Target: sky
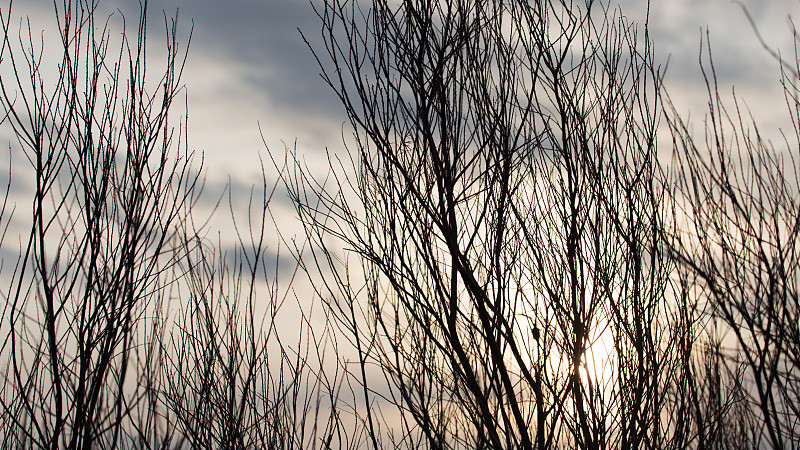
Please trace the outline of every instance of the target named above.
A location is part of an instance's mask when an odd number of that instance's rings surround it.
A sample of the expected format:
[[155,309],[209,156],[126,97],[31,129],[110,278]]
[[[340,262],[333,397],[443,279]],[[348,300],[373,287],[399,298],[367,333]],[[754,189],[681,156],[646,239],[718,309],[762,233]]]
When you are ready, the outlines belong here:
[[[157,46],[163,37],[163,14],[173,15],[178,11],[183,38],[192,27],[192,38],[184,79],[188,96],[190,146],[205,154],[209,178],[258,179],[259,155],[266,151],[258,127],[272,152],[282,153],[284,146],[297,147],[301,154],[319,154],[327,147],[340,147],[345,115],[336,98],[319,76],[319,68],[299,31],[314,45],[319,45],[319,20],[312,7],[316,0],[151,0],[149,32],[152,45]],[[741,3],[728,0],[654,0],[650,6],[651,31],[658,58],[665,63],[668,57],[667,86],[679,107],[686,111],[702,109],[705,103],[698,62],[701,34],[706,26],[710,37],[718,75],[723,86],[735,86],[762,120],[773,121],[783,112],[773,104],[780,100],[777,65],[761,46],[742,8],[747,9],[763,37],[770,46],[791,52],[792,38],[786,17],[800,17],[800,0],[747,0]],[[48,0],[16,0],[14,15],[32,14],[39,20],[52,15],[52,2]],[[646,16],[647,4],[644,0],[620,0],[622,11],[628,17],[640,21]],[[139,3],[131,0],[99,0],[103,9],[129,11]]]
[[[319,44],[319,21],[308,0],[230,0],[223,2],[204,0],[162,0],[151,3],[151,8],[170,12],[179,7],[181,22],[195,24],[185,80],[189,96],[190,138],[209,158],[211,171],[225,173],[252,172],[258,153],[264,149],[259,132],[259,123],[266,142],[272,150],[280,152],[284,145],[297,146],[301,153],[322,151],[326,147],[340,147],[342,127],[346,118],[338,101],[319,76],[319,69],[299,30],[315,45]],[[734,86],[766,122],[774,120],[784,111],[774,105],[781,101],[776,63],[761,46],[741,6],[747,9],[767,44],[791,52],[792,37],[787,21],[789,14],[800,18],[800,0],[751,0],[741,4],[728,0],[657,0],[650,6],[651,30],[659,60],[668,61],[667,86],[680,108],[699,112],[705,105],[698,62],[701,34],[706,26],[710,37],[717,70],[722,86]],[[636,21],[646,17],[647,3],[641,0],[624,0],[621,5],[622,12]]]
[[[159,48],[164,38],[163,16],[179,16],[179,40],[185,45],[191,29],[191,44],[183,78],[188,104],[189,148],[203,154],[209,190],[217,192],[230,180],[235,193],[244,194],[261,179],[260,158],[266,158],[267,147],[275,156],[282,157],[285,148],[296,148],[299,155],[312,163],[323,164],[326,148],[338,153],[342,148],[342,133],[349,134],[343,109],[330,89],[322,80],[313,54],[301,35],[301,30],[312,46],[319,48],[320,22],[312,6],[321,4],[316,0],[150,0],[148,39],[152,48]],[[649,7],[651,32],[658,60],[668,66],[666,78],[667,87],[679,110],[701,120],[706,101],[698,61],[701,37],[707,31],[711,41],[718,77],[723,90],[729,92],[733,86],[767,128],[775,129],[784,115],[777,64],[762,47],[744,10],[747,10],[766,44],[791,55],[793,39],[787,19],[792,16],[800,18],[800,0],[654,0]],[[47,37],[52,35],[52,0],[15,0],[13,17],[30,17],[32,29],[43,29]],[[624,14],[633,20],[641,21],[647,16],[648,4],[642,0],[617,0]],[[98,0],[101,10],[109,14],[119,9],[134,18],[139,2],[132,0]]]
[[[163,18],[179,12],[179,40],[186,44],[191,29],[191,43],[183,78],[188,107],[189,148],[204,155],[209,205],[228,183],[241,205],[251,188],[261,182],[261,160],[267,158],[267,148],[280,159],[286,148],[296,148],[299,157],[324,167],[326,147],[335,153],[342,151],[342,135],[349,133],[343,108],[321,77],[314,56],[301,35],[301,30],[313,47],[320,48],[320,21],[311,5],[320,5],[318,0],[150,0],[148,39],[154,50],[162,44],[164,35]],[[707,32],[712,46],[718,77],[723,93],[734,87],[772,136],[785,115],[777,63],[762,47],[744,10],[748,11],[767,45],[791,56],[793,40],[788,21],[789,16],[800,18],[800,0],[744,0],[740,3],[729,0],[654,0],[649,8],[651,33],[658,61],[667,66],[665,84],[679,111],[691,114],[699,128],[707,100],[698,62],[701,38]],[[44,29],[45,37],[54,35],[51,0],[14,0],[13,17],[30,17],[32,30]],[[647,16],[647,3],[642,0],[617,0],[625,16],[640,22]],[[135,0],[97,0],[105,13],[122,10],[134,19],[139,3]],[[283,233],[301,230],[292,220],[293,208],[285,201],[274,206],[284,226]],[[20,235],[25,229],[25,204],[18,204],[9,237],[14,234],[16,222]],[[9,239],[0,254],[13,262],[16,238]],[[6,182],[5,157],[0,155],[0,184]],[[15,178],[14,192],[24,191],[25,179]],[[0,139],[11,139],[7,133],[0,129]],[[24,164],[24,159],[16,157],[15,164]]]

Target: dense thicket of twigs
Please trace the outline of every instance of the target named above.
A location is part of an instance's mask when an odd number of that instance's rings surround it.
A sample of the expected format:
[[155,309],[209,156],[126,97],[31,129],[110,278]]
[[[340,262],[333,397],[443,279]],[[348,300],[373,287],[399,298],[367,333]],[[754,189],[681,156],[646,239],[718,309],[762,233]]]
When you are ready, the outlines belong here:
[[[324,45],[314,49],[324,79],[339,96],[353,129],[346,158],[331,156],[331,172],[320,180],[290,152],[275,184],[267,180],[251,192],[246,212],[230,209],[238,245],[231,251],[196,215],[203,187],[202,166],[189,149],[180,105],[186,48],[174,20],[166,19],[165,57],[147,65],[147,3],[131,32],[117,16],[102,17],[94,0],[67,0],[54,4],[62,52],[41,49],[37,30],[20,27],[7,8],[1,9],[0,98],[4,124],[24,157],[16,160],[0,214],[5,259],[0,269],[3,297],[0,396],[0,446],[7,448],[85,449],[92,448],[797,448],[800,444],[799,170],[800,124],[796,64],[779,61],[791,130],[774,146],[735,98],[728,104],[720,94],[710,55],[703,64],[710,99],[704,141],[669,103],[646,24],[633,24],[605,2],[484,0],[324,1],[316,4]],[[297,264],[280,266],[279,249],[266,246],[280,236],[269,206],[277,187],[287,188],[308,240],[282,238]],[[281,338],[281,317],[292,317],[298,342]],[[305,313],[321,302],[327,321],[321,325]],[[281,315],[285,303],[297,303],[302,314]],[[302,278],[310,280],[312,295],[298,295]],[[669,166],[659,165],[659,153],[675,155]]]
[[800,307],[800,168],[798,158],[800,147],[800,94],[797,69],[800,59],[796,53],[793,65],[780,59],[781,79],[790,127],[781,133],[782,140],[777,143],[767,139],[749,112],[734,95],[728,104],[720,93],[710,49],[709,41],[703,72],[709,99],[704,142],[693,137],[686,122],[671,109],[669,124],[676,143],[673,177],[670,181],[673,197],[674,228],[668,243],[669,249],[680,264],[681,297],[702,311],[710,338],[706,344],[714,367],[706,369],[707,386],[696,385],[690,390],[697,416],[722,425],[699,431],[697,441],[708,446],[718,442],[742,448],[797,448],[800,444]]
[[[692,344],[680,346],[683,325],[668,297],[672,260],[659,248],[663,239],[664,191],[655,153],[660,82],[646,31],[639,32],[616,11],[562,2],[405,2],[399,7],[376,0],[367,13],[351,2],[330,1],[320,10],[327,52],[318,52],[326,80],[340,96],[357,134],[351,153],[356,176],[329,190],[318,189],[301,173],[292,189],[300,195],[313,190],[321,205],[306,205],[299,196],[301,218],[324,253],[328,234],[339,238],[364,267],[364,289],[356,289],[337,263],[325,268],[338,276],[327,296],[330,310],[356,342],[363,367],[377,365],[389,386],[386,402],[367,402],[363,411],[377,443],[377,428],[395,428],[393,445],[444,448],[548,448],[556,446],[643,448],[683,447],[692,436],[672,421],[681,406],[676,390],[690,375],[683,364]],[[393,406],[403,411],[405,420],[394,425],[380,419]],[[365,372],[361,374],[365,397],[375,397],[376,384]],[[358,201],[341,201],[338,190],[352,190]]]
[[[315,351],[316,343],[285,346],[276,335],[274,323],[288,292],[279,288],[266,241],[272,221],[268,210],[273,191],[264,178],[263,192],[251,194],[247,228],[238,233],[239,246],[225,254],[221,243],[207,239],[208,230],[195,224],[192,212],[202,190],[202,179],[186,141],[186,122],[180,122],[181,78],[187,48],[178,40],[175,20],[166,20],[165,56],[155,65],[147,60],[146,2],[131,32],[119,16],[103,17],[96,2],[78,0],[54,4],[62,52],[36,41],[36,30],[15,29],[16,20],[3,8],[3,42],[0,99],[7,129],[11,130],[25,159],[13,162],[20,189],[6,195],[2,212],[6,228],[11,218],[10,202],[31,201],[30,217],[24,217],[25,206],[19,207],[12,225],[29,224],[29,233],[22,234],[18,261],[4,261],[3,320],[0,447],[7,448],[85,449],[108,448],[301,448],[314,443],[337,425],[323,417],[315,372],[322,357]],[[324,329],[311,334],[302,318],[296,318],[303,338],[325,339]],[[3,245],[12,255],[18,242],[5,232]]]

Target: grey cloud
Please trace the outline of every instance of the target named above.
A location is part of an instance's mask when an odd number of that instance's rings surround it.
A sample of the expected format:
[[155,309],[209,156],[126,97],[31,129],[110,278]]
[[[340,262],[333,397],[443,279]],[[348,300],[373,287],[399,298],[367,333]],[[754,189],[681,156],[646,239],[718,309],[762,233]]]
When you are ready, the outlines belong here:
[[184,27],[193,21],[194,29],[190,58],[213,59],[217,64],[228,65],[235,84],[243,83],[245,90],[262,99],[266,114],[325,117],[341,113],[338,102],[319,76],[319,70],[311,52],[300,35],[299,28],[311,39],[318,35],[318,19],[310,3],[302,0],[231,0],[224,2],[210,1],[163,0],[151,3],[151,9],[171,15],[177,8]]
[[[179,10],[183,31],[194,23],[193,45],[190,58],[228,66],[232,85],[244,85],[243,90],[260,99],[266,116],[274,115],[289,116],[301,121],[304,117],[341,122],[344,118],[341,107],[333,94],[320,78],[316,62],[300,35],[298,28],[319,48],[319,21],[309,0],[230,0],[223,2],[208,0],[150,0],[151,32],[163,35],[158,22],[164,13],[170,16]],[[651,2],[651,32],[662,62],[670,55],[670,78],[695,78],[699,73],[697,62],[702,28],[708,24],[711,35],[718,75],[740,83],[761,83],[775,78],[773,74],[763,69],[770,59],[760,48],[744,14],[736,3],[724,0],[673,0]],[[776,36],[790,37],[785,22],[786,15],[798,12],[797,2],[790,0],[763,1],[747,0],[744,4],[769,41],[786,49],[787,40],[779,40]],[[623,13],[635,20],[643,20],[647,5],[643,0],[619,0]],[[100,5],[108,11],[119,9],[128,14],[135,14],[138,3],[124,0],[107,0]],[[27,0],[26,8],[48,8],[52,4],[47,0]],[[201,73],[189,74],[188,81],[194,76],[202,77]]]
[[[652,2],[650,6],[650,30],[659,61],[664,62],[669,56],[669,69],[668,78],[682,82],[693,81],[701,85],[699,58],[702,39],[704,51],[708,48],[705,41],[706,31],[710,39],[717,75],[722,82],[735,85],[761,84],[776,80],[777,64],[761,46],[743,10],[736,2],[719,0],[672,0],[668,2]],[[791,35],[786,24],[786,17],[800,12],[797,2],[788,0],[765,2],[757,0],[746,0],[741,3],[750,14],[758,29],[771,46],[780,47],[785,51],[791,44]],[[646,3],[640,0],[620,0],[624,13],[641,22],[645,17]]]
[[[297,261],[290,253],[288,249],[282,247],[278,250],[276,246],[269,246],[259,249],[259,257],[258,262],[255,257],[257,248],[250,246],[234,245],[225,247],[221,250],[223,254],[224,261],[228,268],[237,270],[241,268],[245,274],[242,281],[246,281],[247,274],[251,269],[251,265],[257,262],[256,271],[256,281],[280,282],[285,281],[291,276],[297,265]],[[278,278],[276,281],[276,272]]]
[[[194,23],[193,41],[185,80],[191,93],[202,91],[204,101],[190,103],[190,111],[200,128],[211,129],[219,142],[213,145],[203,141],[204,150],[210,149],[231,159],[233,147],[247,145],[249,155],[262,148],[257,137],[257,120],[267,125],[266,139],[290,141],[299,136],[301,145],[307,146],[309,133],[325,136],[314,141],[336,146],[342,141],[339,126],[345,119],[341,105],[319,76],[320,69],[300,35],[298,28],[319,48],[319,20],[308,0],[150,0],[150,31],[154,45],[164,36],[161,24],[164,13],[171,17],[179,9],[182,37]],[[672,0],[651,2],[651,30],[659,61],[671,58],[667,81],[692,96],[703,91],[698,62],[701,28],[709,25],[717,73],[723,83],[754,91],[765,85],[774,86],[778,75],[777,66],[760,46],[742,11],[734,2],[727,0]],[[800,9],[796,0],[776,0],[769,2],[746,0],[745,4],[768,41],[786,50],[791,37],[785,24],[785,15],[796,13]],[[619,0],[624,14],[635,20],[643,20],[647,3],[641,0]],[[105,11],[120,10],[135,17],[139,3],[127,0],[104,0],[99,3]],[[52,8],[51,0],[26,0],[25,8]],[[216,84],[200,83],[211,66],[224,76],[213,79]],[[239,138],[248,129],[253,136]]]

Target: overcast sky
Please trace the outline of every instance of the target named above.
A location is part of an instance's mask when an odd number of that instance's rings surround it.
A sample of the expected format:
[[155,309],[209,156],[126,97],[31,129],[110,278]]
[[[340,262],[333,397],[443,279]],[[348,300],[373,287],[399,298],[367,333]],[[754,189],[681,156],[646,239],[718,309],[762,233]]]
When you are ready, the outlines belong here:
[[[189,97],[190,145],[204,152],[209,162],[210,176],[246,172],[255,173],[254,165],[263,146],[258,131],[259,122],[269,145],[274,151],[297,141],[298,149],[311,151],[340,145],[341,126],[345,118],[335,98],[319,77],[319,70],[298,29],[315,41],[319,34],[319,22],[308,0],[150,0],[150,22],[151,45],[163,37],[162,10],[171,16],[178,10],[185,35],[193,24],[193,36],[184,79]],[[650,5],[651,31],[659,57],[663,62],[669,56],[668,82],[675,100],[687,108],[703,105],[698,63],[701,30],[708,26],[720,81],[726,86],[734,86],[766,120],[780,110],[772,103],[779,100],[776,65],[762,49],[739,3],[728,0],[661,0]],[[786,52],[792,51],[787,16],[800,17],[800,0],[749,0],[742,3],[749,11],[767,43]],[[17,0],[15,15],[33,13],[34,22],[51,14],[51,0]],[[644,18],[647,4],[641,0],[622,0],[623,13],[636,20]],[[99,0],[104,8],[128,10],[138,3],[132,0]]]
[[[313,151],[341,145],[342,109],[328,88],[321,81],[316,63],[300,35],[298,28],[314,43],[319,34],[319,21],[307,0],[231,0],[224,2],[202,0],[163,0],[163,10],[172,11],[178,6],[183,23],[194,22],[194,33],[186,79],[188,90],[193,142],[215,162],[217,155],[224,155],[220,170],[239,170],[239,164],[229,156],[253,163],[261,146],[256,122],[261,124],[267,142],[273,150],[280,150],[284,142],[292,146],[295,138],[300,151]],[[783,109],[775,105],[781,101],[776,64],[761,47],[741,7],[730,0],[660,0],[651,5],[651,30],[659,58],[665,62],[669,56],[668,85],[677,103],[686,110],[702,108],[705,104],[698,63],[701,29],[708,28],[720,81],[727,87],[734,86],[766,122],[781,116]],[[789,14],[800,18],[800,0],[751,0],[744,3],[768,44],[788,52],[792,51],[792,38],[787,21]],[[646,13],[646,1],[625,0],[622,5],[624,13],[635,20],[642,20]]]
[[[298,29],[317,45],[320,25],[308,0],[150,0],[149,43],[156,48],[164,41],[163,14],[173,15],[178,10],[184,44],[191,26],[193,34],[184,80],[188,97],[190,148],[204,153],[209,183],[223,183],[229,178],[245,187],[259,181],[259,157],[265,150],[259,130],[272,151],[282,155],[284,146],[297,146],[299,153],[311,158],[324,153],[326,145],[335,151],[341,148],[341,134],[345,116],[335,97],[319,77],[319,70]],[[792,51],[792,37],[787,19],[790,15],[800,18],[800,0],[749,0],[739,3],[728,0],[654,0],[650,8],[651,31],[658,57],[664,64],[669,57],[667,80],[670,93],[682,111],[694,110],[693,117],[701,118],[705,101],[698,63],[701,34],[707,28],[710,35],[719,79],[725,90],[734,86],[764,123],[771,126],[784,116],[776,62],[763,50],[741,6],[746,7],[767,43],[787,53]],[[52,33],[52,0],[15,0],[14,17],[30,15],[32,28]],[[648,4],[641,0],[621,0],[623,13],[635,20],[643,20]],[[138,3],[133,0],[99,0],[103,11],[124,10],[134,17]]]
[[[283,155],[284,146],[295,146],[303,157],[324,165],[325,147],[340,153],[345,116],[334,95],[319,77],[319,70],[298,29],[302,30],[314,45],[318,45],[319,22],[308,0],[150,0],[149,42],[154,50],[164,42],[163,11],[172,16],[179,8],[183,42],[193,26],[191,47],[183,79],[188,97],[189,119],[189,148],[204,153],[210,205],[230,179],[235,200],[246,206],[248,189],[260,182],[259,155],[264,156],[266,150],[258,129],[274,154]],[[691,110],[699,126],[706,100],[698,63],[701,34],[707,28],[711,39],[719,81],[727,92],[733,85],[772,136],[785,115],[777,64],[763,49],[740,5],[729,0],[654,0],[650,10],[651,31],[659,61],[670,64],[666,80],[670,94],[682,112]],[[790,15],[800,19],[800,0],[746,0],[744,4],[767,43],[791,56],[793,40],[787,20]],[[12,189],[17,208],[0,255],[11,267],[16,259],[17,244],[29,228],[30,187],[18,169],[27,162],[17,151]],[[52,0],[14,0],[14,18],[30,16],[32,30],[45,29],[45,40],[57,34],[52,27]],[[106,13],[122,8],[134,20],[137,0],[97,0]],[[276,207],[283,232],[301,231],[293,221],[293,209],[284,201]],[[639,0],[620,0],[625,14],[635,20],[644,20],[647,3]],[[8,128],[0,128],[0,137],[14,147]],[[0,183],[6,184],[8,173],[0,161]],[[230,232],[225,246],[234,245]],[[217,215],[228,221],[227,210]],[[225,230],[226,224],[217,224],[216,229]],[[57,57],[57,47],[49,51]],[[275,252],[274,242],[267,251]]]
[[[264,149],[258,129],[259,122],[268,145],[276,152],[296,141],[300,151],[313,151],[341,145],[342,110],[328,88],[321,81],[318,68],[298,29],[303,31],[315,44],[319,33],[319,22],[308,0],[150,0],[150,25],[151,45],[163,38],[162,11],[172,16],[178,9],[184,38],[193,25],[192,42],[184,79],[189,99],[190,146],[205,153],[211,177],[254,176],[259,152]],[[701,30],[708,26],[718,72],[724,86],[734,85],[766,122],[781,111],[773,103],[780,100],[775,63],[761,47],[739,3],[728,0],[661,0],[650,5],[651,30],[659,58],[665,62],[669,56],[668,82],[673,96],[684,109],[703,107],[698,61]],[[800,18],[800,2],[796,0],[749,0],[742,3],[749,11],[767,43],[786,52],[792,51],[787,19],[791,14]],[[47,28],[46,17],[52,15],[52,2],[48,0],[17,0],[14,5],[16,16],[31,14],[34,27]],[[636,20],[644,19],[647,3],[641,0],[622,0],[622,9],[626,15]],[[104,9],[129,11],[139,3],[131,0],[99,0]]]
[[[337,101],[319,77],[319,70],[298,29],[315,42],[319,34],[319,21],[307,0],[229,0],[224,2],[204,0],[161,0],[150,7],[170,12],[179,7],[183,24],[194,23],[194,35],[185,79],[189,94],[191,140],[215,162],[220,154],[220,171],[241,170],[237,160],[247,161],[250,168],[262,146],[256,122],[261,124],[267,142],[273,150],[281,150],[283,142],[292,146],[295,138],[300,151],[313,151],[341,145],[341,127],[345,118]],[[671,94],[683,109],[700,109],[705,105],[698,63],[701,30],[708,26],[718,74],[724,87],[735,87],[766,122],[781,116],[783,109],[775,105],[781,101],[776,64],[761,47],[740,5],[730,0],[655,0],[651,6],[651,30],[659,58],[665,62],[669,56],[668,84]],[[789,14],[800,18],[800,0],[750,0],[744,3],[767,43],[786,52],[792,51],[792,38],[787,20]],[[636,20],[642,20],[646,13],[646,2],[639,0],[623,0],[623,13]]]

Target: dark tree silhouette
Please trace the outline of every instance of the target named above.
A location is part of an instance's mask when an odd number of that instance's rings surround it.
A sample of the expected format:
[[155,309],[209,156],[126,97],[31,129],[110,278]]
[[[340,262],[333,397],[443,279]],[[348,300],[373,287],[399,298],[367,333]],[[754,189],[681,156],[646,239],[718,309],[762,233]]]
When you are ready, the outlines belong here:
[[727,448],[796,448],[800,443],[800,358],[800,299],[797,294],[800,277],[800,198],[797,154],[800,142],[800,104],[797,80],[797,53],[793,64],[780,59],[781,78],[791,131],[781,133],[777,143],[767,138],[747,109],[734,94],[728,103],[721,94],[711,55],[709,40],[703,66],[709,101],[703,140],[692,135],[689,125],[672,109],[670,124],[676,147],[674,170],[674,201],[677,220],[670,247],[681,266],[685,279],[690,279],[684,294],[703,309],[713,331],[708,343],[717,359],[712,385],[705,388],[707,398],[717,398],[717,407],[698,407],[696,413],[723,423],[707,437]]
[[[240,212],[229,189],[227,202],[235,225],[225,239],[196,211],[205,181],[189,147],[179,99],[186,50],[179,43],[176,20],[165,17],[166,47],[161,67],[147,62],[147,2],[142,3],[134,33],[119,15],[102,18],[95,0],[54,2],[60,48],[52,65],[32,28],[0,9],[0,119],[24,157],[14,161],[0,211],[2,325],[0,400],[0,446],[7,448],[76,449],[103,448],[524,448],[652,449],[715,448],[795,448],[800,446],[800,302],[798,298],[800,209],[798,54],[790,64],[777,54],[792,131],[778,145],[767,139],[735,95],[731,106],[720,93],[709,50],[703,68],[710,102],[703,141],[670,103],[645,22],[638,28],[605,1],[432,0],[323,0],[317,6],[324,45],[314,50],[324,79],[340,98],[353,130],[345,157],[330,154],[331,171],[320,179],[289,150],[284,163],[270,153],[279,182],[264,177]],[[270,204],[283,187],[287,187],[308,241],[279,232]],[[673,163],[665,172],[657,160],[658,128],[663,122],[672,133]],[[302,297],[297,271],[307,274],[315,296]],[[297,321],[292,341],[281,334],[283,316]],[[308,312],[315,301],[324,304],[325,323]],[[296,266],[281,263],[281,253],[295,257]],[[268,248],[273,229],[280,246]]]
[[[31,167],[29,174],[15,166],[19,189],[12,191],[13,202],[30,195],[30,218],[14,217],[15,231],[29,223],[29,234],[22,236],[18,262],[10,269],[4,260],[4,275],[10,275],[10,286],[4,291],[2,362],[4,376],[0,385],[0,446],[8,448],[77,449],[118,448],[314,448],[342,431],[331,394],[337,384],[336,373],[321,374],[322,354],[315,349],[328,339],[327,330],[309,330],[307,317],[298,317],[300,343],[285,344],[276,334],[275,321],[292,291],[278,288],[279,256],[268,251],[271,191],[265,175],[262,196],[252,194],[247,225],[237,228],[238,247],[226,254],[220,241],[208,240],[207,221],[195,221],[193,210],[202,192],[202,172],[193,168],[193,154],[188,150],[185,121],[179,122],[181,83],[186,51],[179,43],[176,20],[165,18],[166,44],[162,67],[147,60],[147,2],[143,2],[132,34],[120,14],[103,19],[94,0],[67,0],[54,4],[60,48],[34,40],[38,33],[28,26],[15,31],[9,9],[2,10],[3,37],[0,102],[6,123]],[[0,215],[4,238],[10,220],[7,194]],[[23,190],[29,176],[33,192]],[[5,238],[2,250],[12,250]]]
[[[357,2],[328,0],[318,9],[325,46],[315,51],[325,79],[341,99],[354,130],[349,163],[338,165],[324,184],[299,165],[289,183],[310,240],[316,243],[308,268],[319,271],[318,291],[340,328],[353,342],[358,370],[350,371],[362,387],[360,412],[373,447],[478,448],[549,448],[559,446],[587,448],[680,448],[692,440],[680,409],[681,387],[690,373],[683,364],[692,348],[679,310],[669,300],[672,261],[663,251],[664,187],[656,156],[656,132],[660,107],[660,73],[655,65],[647,28],[638,29],[602,2],[437,1],[372,2],[363,10]],[[355,259],[341,259],[339,247]]]
[[[145,63],[146,12],[143,7],[135,39],[115,38],[110,23],[97,20],[96,3],[80,1],[55,5],[62,51],[55,74],[43,63],[42,42],[35,42],[33,30],[13,32],[9,12],[3,17],[4,47],[0,103],[32,169],[33,187],[29,235],[24,237],[11,283],[5,318],[10,333],[3,343],[5,374],[3,390],[3,446],[7,448],[90,448],[117,447],[135,439],[152,439],[161,433],[170,433],[138,414],[150,403],[146,378],[136,376],[158,362],[150,339],[158,339],[159,329],[149,329],[139,320],[148,310],[161,308],[165,300],[166,275],[176,260],[176,226],[192,201],[197,177],[189,169],[190,154],[185,151],[184,136],[174,131],[170,114],[180,87],[183,52],[178,46],[174,22],[167,24],[166,63],[161,76],[150,80]],[[141,426],[135,438],[126,431]],[[182,149],[173,157],[172,148]]]
[[[206,230],[190,228],[184,233],[186,256],[182,263],[183,280],[177,294],[181,300],[180,311],[163,349],[166,366],[162,372],[163,398],[189,448],[238,449],[260,448],[291,449],[328,447],[334,439],[339,448],[347,448],[349,441],[338,436],[344,431],[336,413],[337,400],[334,396],[338,375],[335,371],[322,372],[327,366],[322,349],[326,348],[329,332],[328,328],[313,329],[305,314],[298,318],[299,340],[295,345],[286,344],[279,333],[286,330],[286,324],[280,325],[281,309],[287,301],[292,301],[292,287],[297,265],[286,281],[290,289],[279,286],[279,254],[273,258],[266,245],[270,229],[277,226],[269,208],[277,185],[268,183],[265,173],[262,183],[262,192],[250,192],[246,226],[234,225],[239,245],[229,254],[223,252],[223,243],[203,237]],[[230,215],[235,219],[240,216],[231,207]]]

